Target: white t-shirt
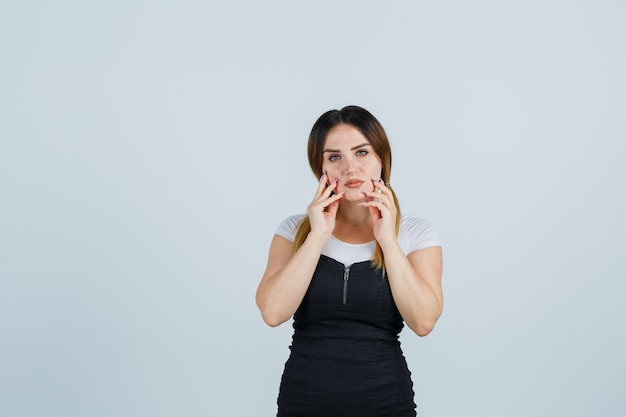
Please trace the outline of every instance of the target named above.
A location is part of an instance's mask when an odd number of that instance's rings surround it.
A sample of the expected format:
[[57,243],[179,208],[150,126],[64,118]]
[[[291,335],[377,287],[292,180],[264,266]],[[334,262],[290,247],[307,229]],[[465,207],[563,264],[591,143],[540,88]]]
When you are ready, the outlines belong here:
[[[404,214],[401,218],[400,227],[398,235],[398,241],[402,249],[406,255],[417,250],[433,246],[440,246],[439,238],[436,231],[430,222],[417,217]],[[372,259],[375,251],[376,245],[375,241],[359,244],[352,244],[341,241],[331,235],[323,249],[322,254],[332,258],[346,265],[350,265],[354,263]],[[287,218],[281,222],[275,233],[293,242],[300,223],[304,218],[305,214],[299,214]]]

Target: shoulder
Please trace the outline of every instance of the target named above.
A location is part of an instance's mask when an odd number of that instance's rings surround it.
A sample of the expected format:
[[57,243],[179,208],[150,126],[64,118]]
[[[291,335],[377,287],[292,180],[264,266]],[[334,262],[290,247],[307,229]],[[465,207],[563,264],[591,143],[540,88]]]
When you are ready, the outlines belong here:
[[401,222],[400,226],[408,231],[412,233],[422,233],[426,231],[435,229],[432,223],[425,219],[409,214],[403,214],[401,218]]
[[276,234],[281,236],[292,242],[294,241],[296,233],[302,221],[306,215],[304,214],[296,214],[298,215],[293,215],[286,218],[280,223],[276,231]]
[[427,220],[408,214],[404,214],[401,218],[399,237],[400,241],[403,245],[407,254],[414,251],[428,247],[435,246],[441,246],[440,240],[437,232],[432,223]]

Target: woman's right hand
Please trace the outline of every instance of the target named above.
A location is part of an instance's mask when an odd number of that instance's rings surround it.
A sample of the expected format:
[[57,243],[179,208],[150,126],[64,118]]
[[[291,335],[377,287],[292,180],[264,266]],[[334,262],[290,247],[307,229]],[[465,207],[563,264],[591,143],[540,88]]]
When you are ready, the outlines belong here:
[[339,205],[339,201],[345,193],[344,192],[333,195],[330,194],[337,188],[338,180],[335,180],[328,184],[328,176],[325,172],[320,179],[317,191],[312,201],[307,208],[307,213],[310,223],[312,233],[318,233],[329,237],[334,228],[337,210]]
[[337,181],[327,184],[328,176],[324,174],[320,179],[319,185],[314,197],[307,210],[311,231],[301,246],[294,253],[294,243],[280,235],[274,235],[270,249],[267,266],[257,290],[256,300],[265,322],[271,326],[276,326],[290,319],[298,309],[309,286],[319,260],[321,252],[334,228],[338,206],[343,194],[331,195],[333,191],[337,189]]

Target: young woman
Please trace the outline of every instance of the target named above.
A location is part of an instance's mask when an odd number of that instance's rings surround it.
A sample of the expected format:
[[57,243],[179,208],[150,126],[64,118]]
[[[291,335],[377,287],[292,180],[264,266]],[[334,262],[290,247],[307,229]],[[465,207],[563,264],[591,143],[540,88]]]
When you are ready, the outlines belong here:
[[405,322],[418,336],[425,336],[431,331],[442,312],[443,298],[441,285],[442,253],[437,235],[431,224],[417,217],[400,214],[398,201],[389,183],[391,167],[391,150],[385,131],[376,118],[366,110],[356,105],[324,113],[313,126],[308,143],[308,159],[314,174],[321,179],[305,215],[292,216],[282,222],[272,240],[266,270],[258,287],[256,300],[264,321],[271,326],[277,326],[293,317],[294,332],[290,354],[282,377],[278,401],[278,416],[342,416],[416,416],[412,381],[397,337]]

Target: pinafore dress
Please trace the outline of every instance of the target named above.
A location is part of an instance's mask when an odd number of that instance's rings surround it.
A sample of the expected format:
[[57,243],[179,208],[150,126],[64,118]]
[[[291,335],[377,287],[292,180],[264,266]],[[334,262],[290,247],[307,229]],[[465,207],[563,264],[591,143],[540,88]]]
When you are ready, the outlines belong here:
[[412,381],[398,338],[403,322],[392,297],[388,280],[368,260],[347,266],[322,254],[307,292],[294,317],[294,331],[290,352],[281,381],[278,403],[278,417],[407,417],[416,415]]

